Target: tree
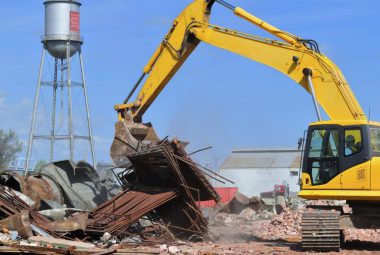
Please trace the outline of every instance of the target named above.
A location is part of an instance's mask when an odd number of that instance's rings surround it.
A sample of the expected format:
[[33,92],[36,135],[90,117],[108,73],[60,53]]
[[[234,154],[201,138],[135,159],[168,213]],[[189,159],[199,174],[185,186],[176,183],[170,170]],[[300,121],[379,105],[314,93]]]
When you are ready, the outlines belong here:
[[0,170],[3,170],[8,167],[8,166],[11,161],[16,159],[16,154],[22,151],[22,144],[19,140],[17,135],[13,130],[9,130],[8,132],[3,131],[5,130],[0,129]]

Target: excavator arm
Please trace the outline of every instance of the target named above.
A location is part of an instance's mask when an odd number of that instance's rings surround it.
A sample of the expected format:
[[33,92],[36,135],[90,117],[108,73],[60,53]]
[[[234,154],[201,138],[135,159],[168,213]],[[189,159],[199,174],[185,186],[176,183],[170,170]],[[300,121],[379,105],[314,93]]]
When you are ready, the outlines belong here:
[[[235,53],[271,67],[288,76],[310,93],[312,96],[319,120],[322,120],[319,104],[332,120],[366,120],[366,117],[339,68],[325,56],[320,53],[317,44],[311,40],[304,40],[296,36],[281,30],[259,19],[241,8],[232,6],[221,0],[194,0],[174,21],[169,31],[143,70],[142,74],[122,104],[115,106],[119,119],[115,127],[115,138],[111,148],[111,156],[115,164],[124,160],[125,156],[153,143],[160,142],[151,125],[142,125],[142,116],[199,43],[204,42],[222,49]],[[235,15],[246,20],[280,39],[281,41],[263,38],[210,24],[209,20],[212,7],[215,3],[219,3],[233,11]],[[135,100],[130,100],[142,82],[143,84]]]
[[[114,107],[119,112],[119,119],[131,119],[139,124],[142,120],[142,116],[199,43],[204,42],[240,55],[271,67],[288,76],[313,95],[317,111],[318,103],[332,120],[366,120],[366,117],[339,68],[330,60],[320,52],[316,43],[311,40],[303,40],[298,37],[278,29],[247,12],[239,7],[234,7],[221,0],[194,0],[174,21],[170,30],[145,67],[139,80],[123,103]],[[238,16],[263,29],[282,40],[278,41],[260,37],[209,24],[209,19],[212,7],[215,1],[230,9]],[[130,102],[132,96],[147,74],[145,81],[135,100]]]

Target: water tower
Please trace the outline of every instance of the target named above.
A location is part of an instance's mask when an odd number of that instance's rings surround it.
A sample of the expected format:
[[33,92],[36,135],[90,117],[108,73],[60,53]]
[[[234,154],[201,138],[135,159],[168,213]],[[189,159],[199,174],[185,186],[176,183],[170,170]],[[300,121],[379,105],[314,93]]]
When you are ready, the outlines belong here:
[[[85,77],[83,65],[83,60],[81,48],[83,41],[80,35],[80,10],[81,2],[74,0],[47,0],[44,2],[45,10],[45,34],[42,38],[43,45],[33,112],[26,160],[25,173],[28,171],[33,148],[33,144],[35,140],[48,140],[50,143],[50,161],[53,163],[55,154],[55,143],[58,141],[66,141],[68,146],[68,154],[66,158],[74,161],[74,156],[76,152],[75,144],[76,140],[83,140],[87,141],[91,152],[92,162],[94,167],[96,166],[92,132]],[[38,116],[39,108],[40,93],[42,87],[47,87],[52,89],[51,112],[51,116],[48,134],[39,134],[39,126],[36,126],[36,116]],[[73,107],[73,89],[82,89],[84,100],[84,110],[86,117],[86,135],[77,135],[74,130]],[[60,104],[66,106],[64,111],[67,125],[64,134],[59,133],[57,127],[57,97],[58,93],[65,101]],[[46,58],[50,58],[54,63],[52,80],[43,80],[44,74],[44,65]],[[79,81],[72,80],[72,59],[77,55],[79,58],[79,69],[80,77]]]

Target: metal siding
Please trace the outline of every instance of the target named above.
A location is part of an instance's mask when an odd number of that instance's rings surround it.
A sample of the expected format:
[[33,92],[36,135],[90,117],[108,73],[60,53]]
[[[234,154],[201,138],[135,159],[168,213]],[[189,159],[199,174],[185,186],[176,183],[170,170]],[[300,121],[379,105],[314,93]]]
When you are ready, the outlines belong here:
[[[215,189],[220,196],[221,197],[221,201],[222,203],[226,203],[230,202],[238,190],[238,188],[236,187],[217,187]],[[202,201],[198,202],[198,205],[202,208],[215,206],[216,203],[212,200],[207,200],[209,201]]]
[[80,34],[80,8],[81,4],[76,1],[59,0],[55,1],[45,1],[45,34],[42,39],[46,44],[46,49],[48,50],[49,54],[58,59],[66,59],[66,50],[67,42],[70,42],[70,56],[72,56],[78,51],[82,41]]
[[[272,191],[275,184],[281,184],[284,180],[288,183],[291,192],[295,192],[299,191],[298,180],[298,176],[291,176],[290,173],[291,170],[297,170],[299,169],[287,168],[262,168],[240,169],[221,169],[219,173],[223,176],[234,181],[239,190],[239,192],[249,197],[254,196],[259,196],[261,192]],[[218,186],[223,187],[223,183]]]
[[298,167],[299,165],[301,155],[301,151],[296,150],[292,149],[270,149],[262,150],[252,149],[250,150],[239,150],[233,151],[221,165],[220,169],[241,168],[281,168]]
[[[53,36],[62,35],[69,37],[69,35],[75,35],[79,36],[79,22],[80,4],[75,2],[57,1],[53,2],[45,2],[45,36]],[[78,26],[77,30],[72,30],[71,27],[71,13],[73,12],[77,13],[78,17]]]

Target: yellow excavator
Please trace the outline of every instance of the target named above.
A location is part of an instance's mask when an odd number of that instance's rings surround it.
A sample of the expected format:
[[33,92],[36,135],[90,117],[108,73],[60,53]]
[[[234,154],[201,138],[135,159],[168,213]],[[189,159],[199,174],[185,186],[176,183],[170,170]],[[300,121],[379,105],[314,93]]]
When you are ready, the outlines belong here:
[[[117,164],[130,153],[156,143],[160,142],[151,125],[142,123],[142,116],[199,43],[203,42],[237,54],[274,68],[292,79],[310,93],[317,113],[318,121],[310,124],[306,136],[303,154],[299,196],[304,199],[319,200],[346,200],[352,209],[352,213],[345,213],[341,206],[315,206],[307,209],[303,215],[302,226],[302,245],[304,249],[325,251],[339,249],[342,237],[341,230],[349,228],[380,228],[380,149],[380,123],[369,121],[363,111],[340,70],[333,62],[320,52],[318,45],[314,40],[307,40],[281,30],[263,21],[239,7],[235,7],[222,0],[193,0],[174,21],[170,29],[145,67],[142,74],[123,103],[115,106],[118,116],[115,131],[115,138],[111,148],[111,158]],[[231,10],[236,15],[277,37],[279,40],[268,39],[244,33],[208,23],[215,2]],[[320,108],[321,106],[330,119],[323,121]],[[142,82],[143,84],[134,101],[130,99]]]

